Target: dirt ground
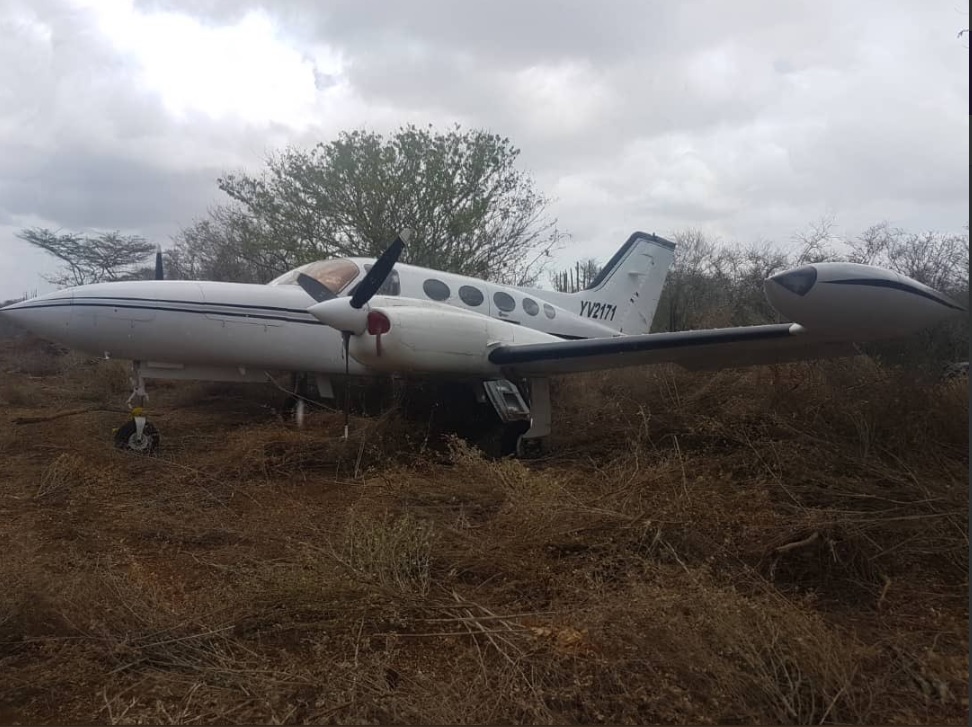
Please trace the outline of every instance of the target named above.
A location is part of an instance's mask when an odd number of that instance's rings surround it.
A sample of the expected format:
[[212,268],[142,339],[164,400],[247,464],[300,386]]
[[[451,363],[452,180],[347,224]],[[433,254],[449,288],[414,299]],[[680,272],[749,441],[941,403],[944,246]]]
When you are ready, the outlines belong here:
[[126,454],[111,447],[111,430],[123,424],[128,375],[120,363],[84,359],[27,338],[0,342],[0,723],[690,723],[695,724],[968,723],[968,380],[923,382],[865,359],[698,374],[655,367],[554,381],[555,432],[546,455],[533,461],[489,460],[459,439],[440,436],[434,422],[406,421],[394,411],[375,418],[354,417],[350,442],[340,442],[341,414],[316,410],[299,431],[276,413],[282,397],[273,387],[157,382],[150,388],[152,417],[163,434],[160,457]]

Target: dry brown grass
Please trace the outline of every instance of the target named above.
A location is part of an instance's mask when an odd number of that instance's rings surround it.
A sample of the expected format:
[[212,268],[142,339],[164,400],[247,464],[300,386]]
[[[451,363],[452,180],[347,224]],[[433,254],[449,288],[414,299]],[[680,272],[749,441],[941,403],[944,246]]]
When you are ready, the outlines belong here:
[[[968,480],[967,382],[923,383],[863,360],[701,374],[651,368],[557,381],[556,431],[549,454],[536,461],[490,460],[460,439],[438,440],[430,428],[410,425],[395,414],[354,421],[351,441],[340,441],[341,414],[316,410],[302,432],[281,422],[264,390],[216,385],[174,384],[153,387],[152,405],[163,436],[162,457],[144,459],[112,450],[109,433],[122,417],[107,410],[125,398],[124,372],[114,364],[58,355],[43,376],[23,371],[23,348],[0,351],[0,396],[16,390],[0,419],[0,721],[111,723],[824,723],[965,723],[967,719]],[[16,426],[12,419],[88,408],[76,415]]]

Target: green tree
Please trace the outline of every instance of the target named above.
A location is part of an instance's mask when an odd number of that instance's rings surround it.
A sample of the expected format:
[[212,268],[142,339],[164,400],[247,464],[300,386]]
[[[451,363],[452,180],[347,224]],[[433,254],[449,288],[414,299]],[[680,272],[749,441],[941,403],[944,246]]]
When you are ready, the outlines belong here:
[[51,283],[62,287],[83,285],[100,282],[139,279],[151,276],[152,269],[146,265],[157,247],[139,235],[124,235],[117,231],[88,235],[77,233],[60,233],[44,228],[28,228],[17,233],[17,237],[41,249],[62,261],[65,265],[58,272],[45,278]]
[[532,178],[516,166],[520,151],[506,138],[481,130],[464,130],[457,126],[445,132],[408,125],[388,136],[360,129],[341,133],[336,140],[306,149],[290,147],[267,158],[265,170],[258,177],[243,172],[220,177],[219,186],[238,206],[214,209],[209,218],[184,230],[177,240],[177,255],[203,263],[221,261],[224,267],[204,271],[223,277],[237,274],[233,261],[248,265],[263,280],[305,262],[335,256],[373,256],[382,252],[401,229],[410,228],[415,232],[406,254],[408,263],[524,285],[536,279],[559,236],[546,212],[547,200],[535,187]]

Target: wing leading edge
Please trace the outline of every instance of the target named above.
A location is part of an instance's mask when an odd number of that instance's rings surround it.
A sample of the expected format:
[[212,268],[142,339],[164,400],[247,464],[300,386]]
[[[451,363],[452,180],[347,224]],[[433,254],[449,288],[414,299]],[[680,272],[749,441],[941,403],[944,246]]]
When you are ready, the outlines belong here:
[[798,324],[785,323],[758,326],[652,334],[534,344],[497,346],[489,354],[490,362],[516,374],[527,375],[552,375],[649,364],[674,363],[690,369],[716,369],[808,359],[852,355],[859,353],[853,343],[823,339],[811,335]]

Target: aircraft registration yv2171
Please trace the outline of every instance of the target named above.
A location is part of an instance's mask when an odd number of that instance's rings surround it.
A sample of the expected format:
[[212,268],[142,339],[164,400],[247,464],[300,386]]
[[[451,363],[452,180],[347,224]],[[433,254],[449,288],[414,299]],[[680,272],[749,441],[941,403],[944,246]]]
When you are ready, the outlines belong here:
[[[569,373],[670,362],[692,369],[718,368],[855,354],[855,343],[907,335],[965,310],[937,291],[899,274],[873,266],[835,262],[807,265],[771,276],[763,284],[770,305],[793,323],[648,334],[676,245],[654,234],[633,233],[586,289],[572,293],[506,286],[474,278],[397,263],[408,237],[405,232],[378,259],[346,258],[308,263],[264,285],[197,281],[157,280],[102,283],[61,290],[0,309],[0,314],[42,337],[96,355],[131,360],[133,418],[116,435],[116,445],[137,451],[155,451],[159,432],[144,417],[145,380],[163,378],[229,381],[266,381],[270,370],[315,376],[320,394],[330,396],[332,375],[424,377],[466,381],[479,398],[494,406],[510,453],[533,449],[551,432],[549,377]],[[302,420],[303,399],[297,398],[297,419]]]

